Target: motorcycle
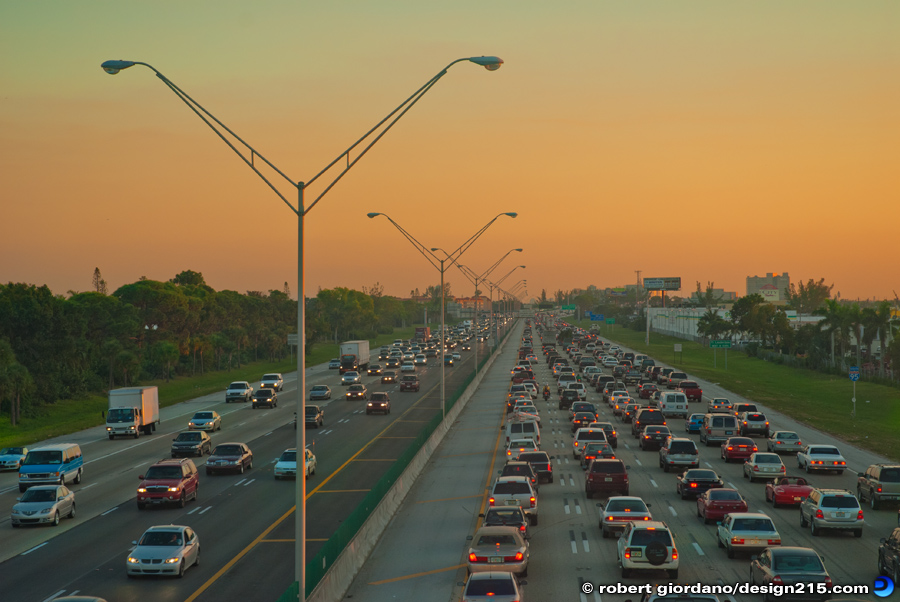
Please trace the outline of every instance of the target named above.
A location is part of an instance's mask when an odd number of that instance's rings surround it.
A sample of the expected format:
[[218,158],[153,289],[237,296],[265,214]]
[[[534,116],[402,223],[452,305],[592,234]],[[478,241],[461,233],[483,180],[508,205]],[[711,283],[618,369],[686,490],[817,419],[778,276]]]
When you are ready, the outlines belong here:
[[547,401],[549,399],[550,395],[550,390],[548,389],[544,389],[543,393],[543,397],[544,401]]

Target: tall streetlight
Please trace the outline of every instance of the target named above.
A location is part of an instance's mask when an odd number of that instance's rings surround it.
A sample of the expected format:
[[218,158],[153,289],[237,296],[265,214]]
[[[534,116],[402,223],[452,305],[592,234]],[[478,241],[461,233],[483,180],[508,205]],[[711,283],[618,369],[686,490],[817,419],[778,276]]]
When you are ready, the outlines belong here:
[[[444,357],[446,352],[445,343],[445,289],[444,276],[448,262],[455,263],[464,252],[501,216],[518,217],[516,212],[508,212],[499,214],[491,220],[458,248],[450,253],[438,247],[430,248],[426,247],[389,216],[379,212],[371,212],[366,215],[370,218],[381,216],[386,218],[434,267],[440,271],[441,319],[441,332],[440,336],[441,344],[441,399],[442,419],[446,416],[445,403],[445,361]],[[445,258],[441,259],[433,252],[440,251],[444,253]],[[477,371],[477,354],[476,356],[476,373]]]
[[500,285],[504,281],[516,270],[520,268],[525,268],[525,265],[520,265],[513,268],[502,277],[495,283],[488,283],[491,284],[491,336],[493,339],[494,333],[494,327],[492,292],[494,287],[498,289],[498,302],[499,298]]
[[516,248],[510,250],[484,272],[479,275],[466,266],[455,262],[460,271],[474,284],[475,290],[474,319],[475,325],[475,345],[474,350],[475,372],[476,378],[478,371],[478,339],[477,335],[478,329],[478,316],[477,312],[478,302],[479,282],[483,284],[489,274],[498,267],[503,260],[513,252],[522,252],[523,248]]
[[[144,62],[120,60],[105,61],[101,66],[103,70],[112,75],[135,65],[141,65],[150,69],[255,172],[298,218],[298,313],[297,318],[298,340],[297,372],[298,376],[297,407],[297,421],[305,419],[305,327],[304,226],[305,216],[321,199],[393,126],[403,116],[446,74],[449,68],[457,63],[467,61],[483,66],[490,71],[498,70],[503,63],[499,57],[483,56],[456,59],[428,81],[308,181],[294,181],[155,68]],[[295,578],[299,585],[299,600],[306,600],[306,546],[306,486],[305,479],[298,477],[295,491],[296,507],[300,511],[295,521]],[[258,158],[298,191],[296,208],[287,198],[260,170],[255,163]],[[345,163],[339,172],[306,207],[304,195],[306,189],[343,159]],[[298,464],[302,459],[306,445],[305,428],[297,428]],[[226,137],[223,131],[228,133],[237,143]],[[350,157],[353,150],[357,150],[355,157]]]

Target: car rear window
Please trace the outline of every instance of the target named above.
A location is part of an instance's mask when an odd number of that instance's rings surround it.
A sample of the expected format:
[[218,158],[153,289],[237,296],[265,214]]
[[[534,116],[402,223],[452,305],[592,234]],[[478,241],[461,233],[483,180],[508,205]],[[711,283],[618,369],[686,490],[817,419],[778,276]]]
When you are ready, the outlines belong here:
[[765,421],[766,417],[762,414],[755,413],[753,414],[748,414],[748,420],[755,421]]
[[507,596],[511,596],[516,593],[512,580],[512,576],[509,577],[485,579],[470,579],[469,583],[466,589],[466,597],[473,596],[492,596],[496,597]]
[[747,446],[753,446],[754,444],[753,440],[748,438],[731,438],[728,442],[729,445],[736,446],[740,445]]
[[701,469],[699,470],[695,469],[693,470],[689,470],[686,474],[685,472],[685,477],[691,479],[703,479],[714,480],[718,477],[715,472],[711,470],[705,470]]
[[685,441],[677,441],[671,443],[670,450],[673,453],[691,453],[696,450],[696,446],[693,442]]
[[824,508],[859,508],[859,503],[857,499],[850,495],[845,495],[843,496],[826,496],[821,499],[821,506]]
[[711,500],[724,501],[741,501],[742,498],[739,493],[733,490],[721,489],[714,489],[709,492],[709,497]]
[[500,482],[495,485],[494,490],[494,495],[503,494],[530,494],[531,490],[527,484],[523,482]]
[[621,512],[625,511],[646,513],[648,510],[645,504],[640,500],[612,500],[607,503],[605,510],[607,512]]
[[747,531],[766,531],[771,532],[776,530],[771,520],[766,518],[744,518],[740,519],[735,519],[732,526],[732,530]]
[[625,473],[624,465],[620,462],[600,462],[594,461],[591,466],[591,472],[596,473],[617,474],[621,474]]
[[900,469],[894,468],[888,468],[886,469],[882,469],[880,479],[883,482],[900,482]]
[[526,453],[519,454],[519,461],[526,461],[530,463],[550,463],[549,455],[545,452],[530,452]]
[[680,383],[681,387],[684,388],[696,388],[698,387],[697,383],[696,383],[692,381],[687,381],[685,380]]
[[824,570],[822,563],[817,555],[786,555],[777,554],[774,559],[774,570],[781,572],[820,572]]
[[813,454],[828,455],[839,455],[837,448],[831,447],[815,447],[810,449],[809,453]]
[[241,450],[239,446],[233,445],[220,445],[215,448],[213,455],[227,456],[230,455],[241,455]]
[[654,542],[658,542],[668,547],[672,545],[671,534],[666,530],[654,530],[638,529],[633,532],[629,546],[646,546]]
[[606,437],[605,432],[601,429],[589,432],[583,432],[577,435],[577,439],[580,441],[587,441],[596,440],[605,441]]
[[517,507],[515,508],[510,507],[502,509],[489,510],[485,517],[485,523],[500,523],[502,524],[516,522],[521,522],[523,518],[522,510]]

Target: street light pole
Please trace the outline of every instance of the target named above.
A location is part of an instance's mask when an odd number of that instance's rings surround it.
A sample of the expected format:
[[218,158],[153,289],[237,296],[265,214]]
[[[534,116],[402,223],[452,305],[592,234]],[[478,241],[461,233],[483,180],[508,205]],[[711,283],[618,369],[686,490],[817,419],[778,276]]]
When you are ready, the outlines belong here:
[[[145,66],[151,70],[244,161],[298,217],[298,307],[297,318],[298,340],[297,377],[297,438],[298,470],[301,461],[305,467],[306,429],[299,426],[299,420],[305,420],[305,311],[304,248],[304,221],[306,215],[333,187],[447,72],[450,67],[459,62],[467,61],[483,66],[490,71],[498,70],[503,63],[499,57],[483,56],[456,59],[444,68],[308,181],[294,181],[159,71],[147,63],[137,61],[109,60],[101,64],[102,69],[112,75],[136,65]],[[294,575],[299,587],[298,600],[306,600],[306,483],[304,477],[298,477],[296,487],[295,551]],[[260,160],[297,190],[296,208],[257,166],[256,160]],[[305,189],[344,159],[346,162],[337,174],[315,198],[309,206],[305,206]],[[353,150],[357,150],[356,156],[351,158]]]
[[[441,395],[442,420],[446,416],[445,401],[445,369],[444,357],[446,353],[444,337],[445,337],[445,299],[444,276],[447,262],[456,263],[460,256],[501,216],[518,217],[516,212],[506,212],[497,215],[458,248],[451,253],[447,253],[444,249],[437,247],[428,248],[419,241],[389,216],[380,212],[371,212],[366,215],[371,219],[380,216],[385,217],[434,267],[440,271],[441,277],[440,291],[441,299]],[[434,253],[438,251],[444,252],[445,258],[441,259]]]
[[[493,285],[498,289],[498,302],[499,300],[499,292],[501,292],[500,285],[507,278],[517,269],[526,267],[524,265],[520,265],[513,268]],[[491,334],[492,340],[494,335],[493,316],[493,304],[491,310]]]

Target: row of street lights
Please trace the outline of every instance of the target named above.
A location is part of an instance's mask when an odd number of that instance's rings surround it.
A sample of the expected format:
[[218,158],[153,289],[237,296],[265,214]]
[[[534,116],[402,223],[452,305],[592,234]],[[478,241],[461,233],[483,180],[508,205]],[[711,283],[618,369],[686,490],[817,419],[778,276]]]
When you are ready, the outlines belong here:
[[[308,181],[294,181],[154,67],[145,62],[120,60],[107,60],[100,67],[111,76],[136,65],[146,66],[167,86],[235,152],[297,216],[298,298],[297,328],[298,332],[297,376],[297,421],[305,420],[305,342],[304,222],[306,215],[333,187],[393,126],[402,117],[445,75],[450,67],[460,62],[470,62],[484,67],[489,71],[496,71],[503,63],[501,58],[493,56],[459,58],[450,63]],[[296,481],[295,559],[294,566],[295,578],[299,585],[299,600],[306,600],[306,480],[299,477]],[[296,207],[257,166],[257,159],[264,163],[296,190]],[[337,174],[312,201],[309,205],[305,205],[305,190],[336,165],[343,162]],[[306,446],[305,428],[297,428],[297,449],[299,459]],[[443,263],[442,259],[442,319],[443,315]],[[443,371],[442,367],[442,406],[444,395]]]

